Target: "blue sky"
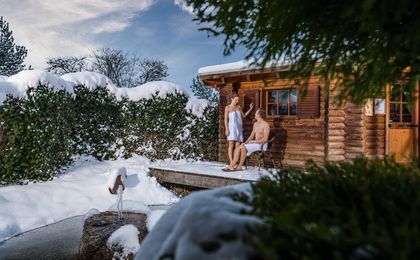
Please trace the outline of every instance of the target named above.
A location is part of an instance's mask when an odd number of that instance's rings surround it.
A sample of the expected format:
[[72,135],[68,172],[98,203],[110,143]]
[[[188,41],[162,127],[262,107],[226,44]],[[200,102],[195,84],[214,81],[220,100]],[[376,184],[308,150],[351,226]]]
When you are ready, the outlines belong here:
[[188,91],[190,83],[200,67],[240,60],[244,57],[244,50],[239,50],[227,57],[223,56],[222,38],[208,37],[205,32],[199,32],[196,23],[192,21],[193,17],[189,9],[182,5],[182,0],[70,0],[0,0],[0,13],[10,24],[17,42],[26,46],[29,52],[26,62],[36,68],[44,68],[46,57],[87,54],[96,48],[107,47],[117,48],[137,53],[144,57],[151,58],[158,58],[165,61],[169,67],[169,75],[168,80],[177,83]]

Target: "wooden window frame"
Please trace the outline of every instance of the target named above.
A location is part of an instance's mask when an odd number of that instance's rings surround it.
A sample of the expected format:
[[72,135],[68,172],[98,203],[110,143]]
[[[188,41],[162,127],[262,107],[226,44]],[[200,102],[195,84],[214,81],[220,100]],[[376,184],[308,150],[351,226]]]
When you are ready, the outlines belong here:
[[[293,87],[286,87],[284,88],[278,88],[266,89],[265,92],[265,101],[266,117],[269,118],[298,118],[299,110],[299,94],[300,94],[298,89]],[[280,102],[278,101],[279,97],[277,95],[277,101],[275,102],[269,102],[269,92],[272,91],[280,91],[282,90],[287,90],[288,92],[288,99],[287,103],[285,102]],[[278,114],[278,107],[278,106],[282,104],[287,104],[288,108],[288,114],[286,115],[282,115]],[[276,105],[277,109],[277,114],[273,115],[269,114],[268,106],[273,104]],[[295,102],[291,102],[290,97],[290,91],[292,90],[296,90],[296,96],[297,98]],[[290,114],[291,109],[291,103],[295,103],[296,105],[296,114]]]

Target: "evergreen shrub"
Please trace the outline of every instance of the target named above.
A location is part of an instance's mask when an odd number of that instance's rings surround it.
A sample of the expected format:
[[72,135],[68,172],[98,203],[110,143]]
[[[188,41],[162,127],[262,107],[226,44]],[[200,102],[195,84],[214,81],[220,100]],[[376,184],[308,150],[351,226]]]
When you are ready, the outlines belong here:
[[217,107],[212,106],[207,108],[202,118],[197,117],[184,109],[189,98],[184,94],[170,94],[163,98],[156,94],[151,98],[137,101],[117,100],[115,96],[102,87],[91,89],[81,86],[76,87],[73,95],[63,91],[54,91],[44,86],[29,89],[25,99],[9,96],[0,109],[0,181],[10,183],[18,183],[24,180],[45,180],[50,179],[61,170],[71,164],[74,155],[90,155],[100,160],[121,157],[127,158],[135,154],[143,155],[153,160],[170,158],[175,159],[187,158],[214,159],[217,155]]
[[416,259],[420,252],[418,240],[420,236],[420,173],[417,163],[406,165],[398,165],[391,159],[369,161],[360,157],[351,163],[326,163],[324,167],[319,167],[310,162],[304,171],[290,168],[281,170],[274,176],[258,181],[253,187],[253,196],[250,200],[254,209],[254,214],[262,219],[266,225],[261,227],[256,235],[255,250],[260,253],[263,259]]

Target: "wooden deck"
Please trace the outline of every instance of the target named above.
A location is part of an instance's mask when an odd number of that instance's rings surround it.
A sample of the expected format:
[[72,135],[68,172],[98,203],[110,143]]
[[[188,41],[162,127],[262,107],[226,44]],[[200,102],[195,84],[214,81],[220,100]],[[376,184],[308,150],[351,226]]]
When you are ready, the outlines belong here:
[[215,188],[247,182],[253,182],[259,179],[263,175],[267,173],[265,170],[258,171],[255,167],[251,167],[247,170],[239,172],[223,172],[221,169],[226,165],[222,163],[212,162],[202,162],[196,164],[192,163],[181,165],[180,164],[160,166],[155,166],[149,167],[149,174],[157,179],[159,183],[180,185],[202,189],[206,189]]

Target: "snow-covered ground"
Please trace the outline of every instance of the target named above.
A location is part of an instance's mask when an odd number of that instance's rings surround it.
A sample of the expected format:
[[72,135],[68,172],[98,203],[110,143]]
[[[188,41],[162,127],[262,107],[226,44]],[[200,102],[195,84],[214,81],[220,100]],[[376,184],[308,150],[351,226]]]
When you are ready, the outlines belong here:
[[146,205],[168,205],[176,202],[180,199],[157,183],[156,179],[147,175],[149,167],[156,167],[193,172],[205,175],[215,175],[249,181],[254,181],[267,174],[267,170],[258,171],[254,166],[245,171],[237,172],[223,172],[222,168],[226,166],[222,163],[179,160],[180,161],[165,160],[152,163],[145,157],[135,156],[129,159],[120,159],[113,161],[99,161],[89,158],[78,159],[65,173],[51,181],[0,187],[0,242],[21,233],[74,216],[86,214],[90,215],[107,210],[116,210],[116,195],[111,195],[108,189],[110,179],[115,179],[115,171],[124,166],[127,172],[127,178],[125,182],[124,200],[123,207],[125,211],[141,212],[149,215],[148,226],[151,230],[155,224],[166,210],[150,210]]
[[179,200],[175,195],[158,184],[155,178],[146,176],[150,162],[144,157],[135,156],[129,159],[120,159],[113,161],[106,161],[100,162],[93,159],[80,159],[62,175],[51,181],[34,183],[22,186],[12,186],[0,187],[0,242],[20,233],[74,216],[83,215],[93,208],[103,211],[108,210],[116,201],[116,195],[111,195],[107,187],[107,183],[112,174],[112,169],[123,167],[127,168],[126,188],[124,192],[124,200],[130,200],[147,205],[160,204],[171,204]]

